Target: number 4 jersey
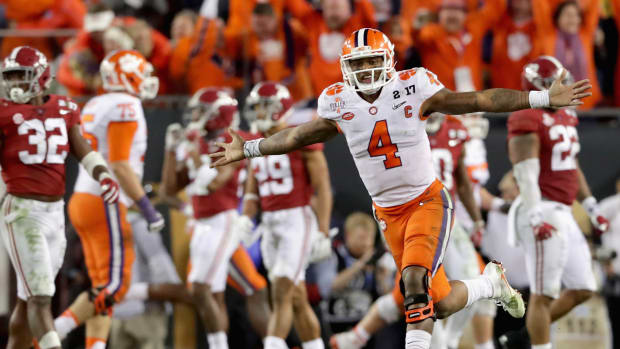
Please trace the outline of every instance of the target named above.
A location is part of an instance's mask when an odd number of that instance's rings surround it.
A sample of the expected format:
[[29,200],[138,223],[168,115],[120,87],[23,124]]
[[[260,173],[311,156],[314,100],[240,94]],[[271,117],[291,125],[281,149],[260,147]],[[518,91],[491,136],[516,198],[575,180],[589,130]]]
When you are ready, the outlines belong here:
[[570,205],[575,200],[578,189],[578,181],[576,167],[576,156],[580,149],[577,131],[578,117],[573,109],[561,109],[555,112],[541,109],[529,109],[512,113],[508,120],[508,141],[513,137],[529,133],[536,133],[540,141],[540,167],[539,184],[542,196],[547,199]]
[[390,207],[400,205],[410,201],[422,194],[436,178],[428,139],[425,129],[426,116],[420,115],[420,108],[423,102],[443,88],[434,74],[422,67],[396,73],[396,78],[382,88],[379,96],[373,103],[369,103],[360,97],[357,92],[341,83],[334,84],[324,90],[319,99],[318,106],[318,113],[320,117],[336,121],[341,131],[345,136],[360,176],[375,204],[381,207]]
[[2,132],[2,146],[0,163],[2,167],[2,176],[7,186],[7,192],[16,195],[35,195],[58,196],[63,195],[65,191],[65,160],[70,150],[68,135],[70,128],[79,123],[79,107],[67,97],[55,95],[49,95],[43,105],[36,106],[27,104],[18,104],[5,100],[0,100],[0,125]]

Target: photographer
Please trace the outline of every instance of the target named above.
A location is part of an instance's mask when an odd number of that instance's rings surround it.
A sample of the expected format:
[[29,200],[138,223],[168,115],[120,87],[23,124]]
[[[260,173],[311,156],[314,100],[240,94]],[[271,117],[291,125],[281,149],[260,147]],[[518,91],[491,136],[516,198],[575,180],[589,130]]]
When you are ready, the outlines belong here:
[[342,331],[357,322],[368,310],[374,300],[378,297],[376,276],[375,272],[377,259],[382,255],[384,251],[375,247],[375,243],[377,228],[375,222],[371,216],[364,213],[357,212],[348,216],[344,225],[344,239],[334,241],[333,256],[317,265],[318,285],[319,291],[323,300],[322,308],[325,320],[329,322],[334,332]]

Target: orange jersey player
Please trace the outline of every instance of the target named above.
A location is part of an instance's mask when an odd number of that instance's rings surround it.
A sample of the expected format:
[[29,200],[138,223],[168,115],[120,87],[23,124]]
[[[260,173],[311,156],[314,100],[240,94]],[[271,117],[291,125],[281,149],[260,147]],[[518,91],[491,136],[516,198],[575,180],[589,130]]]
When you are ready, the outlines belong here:
[[489,263],[480,277],[462,281],[448,281],[442,266],[443,258],[453,220],[453,209],[451,197],[434,173],[429,141],[425,129],[425,121],[431,113],[459,114],[483,111],[493,112],[518,110],[538,106],[565,106],[582,104],[581,99],[590,95],[587,79],[567,86],[557,79],[549,90],[528,92],[504,89],[495,89],[460,93],[447,90],[433,73],[421,67],[401,72],[395,72],[393,45],[382,32],[365,27],[352,33],[343,45],[340,61],[344,83],[336,83],[326,88],[319,98],[318,107],[319,118],[295,127],[284,129],[268,137],[247,141],[233,131],[233,142],[221,145],[225,150],[210,155],[215,160],[214,167],[249,158],[289,153],[308,145],[325,141],[343,132],[361,178],[373,201],[374,213],[393,255],[395,263],[403,276],[408,348],[429,348],[434,319],[447,316],[481,299],[495,299],[514,317],[523,317],[525,308],[521,295],[508,285],[500,262]]
[[0,124],[2,132],[0,139],[0,159],[3,181],[6,185],[6,190],[2,198],[2,223],[0,227],[2,239],[17,275],[17,291],[18,301],[11,317],[8,349],[28,348],[34,339],[42,349],[61,348],[60,337],[54,326],[50,307],[51,299],[55,292],[54,280],[63,262],[66,244],[64,206],[63,196],[65,192],[65,160],[70,151],[84,165],[81,169],[97,191],[95,199],[110,207],[116,207],[119,193],[117,183],[113,180],[101,155],[93,151],[80,133],[78,105],[67,97],[46,94],[52,79],[50,68],[44,55],[36,49],[23,46],[14,49],[3,61],[0,73],[0,82],[5,94],[1,100]]
[[68,208],[70,219],[80,238],[92,287],[91,291],[82,293],[74,302],[55,322],[62,336],[82,323],[86,322],[87,349],[104,347],[109,333],[111,311],[114,304],[122,300],[131,282],[131,271],[134,255],[131,229],[126,219],[127,207],[134,205],[139,208],[148,223],[149,231],[160,231],[164,225],[163,217],[154,209],[141,184],[147,141],[147,126],[140,100],[155,98],[158,90],[158,78],[150,76],[154,68],[138,51],[113,51],[101,63],[100,71],[105,93],[90,100],[85,106],[81,116],[82,132],[94,148],[98,149],[111,167],[121,186],[120,201],[116,207],[105,205],[97,196],[99,190],[81,169]]

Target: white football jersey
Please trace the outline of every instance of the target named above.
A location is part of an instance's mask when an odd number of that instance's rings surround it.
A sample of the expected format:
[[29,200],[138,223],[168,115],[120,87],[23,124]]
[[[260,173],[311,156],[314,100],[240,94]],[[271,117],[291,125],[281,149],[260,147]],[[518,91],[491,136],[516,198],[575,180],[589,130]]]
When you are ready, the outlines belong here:
[[[147,127],[140,99],[125,93],[107,93],[91,99],[82,110],[81,119],[81,127],[82,135],[90,142],[93,149],[99,152],[108,163],[110,151],[108,140],[118,135],[108,134],[108,127],[111,123],[124,122],[137,122],[138,127],[132,139],[129,157],[129,162],[137,177],[141,180],[143,176],[144,158],[147,147]],[[81,165],[74,191],[100,195],[100,185],[86,171]],[[124,192],[121,187],[120,202],[129,207],[134,202]]]
[[436,93],[444,87],[433,73],[423,68],[416,68],[399,72],[394,80],[383,87],[375,103],[369,103],[361,98],[353,89],[348,88],[342,83],[337,83],[325,89],[319,98],[318,105],[318,113],[320,117],[336,121],[345,137],[361,178],[374,202],[381,207],[390,207],[400,205],[412,200],[421,194],[436,179],[429,142],[425,129],[426,117],[422,118],[420,114],[420,108],[424,101]]

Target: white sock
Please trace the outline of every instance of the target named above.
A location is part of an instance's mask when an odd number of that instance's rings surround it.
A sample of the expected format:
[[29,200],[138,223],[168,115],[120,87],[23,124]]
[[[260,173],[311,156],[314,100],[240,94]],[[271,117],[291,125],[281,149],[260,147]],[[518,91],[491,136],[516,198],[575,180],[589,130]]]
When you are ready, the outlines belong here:
[[67,335],[69,333],[78,326],[73,316],[69,315],[68,310],[59,317],[54,320],[54,327],[59,336],[62,341]]
[[307,342],[303,342],[302,344],[302,348],[305,349],[325,349],[324,343],[323,342],[321,338],[317,338],[315,339]]
[[87,349],[105,349],[106,347],[106,342],[100,341],[99,341],[95,343],[89,348]]
[[207,336],[208,343],[210,349],[228,349],[227,336],[225,332],[223,331],[218,331],[220,332],[210,333]]
[[552,349],[552,347],[551,343],[545,343],[547,344],[533,345],[530,347],[533,349]]
[[148,286],[150,286],[146,283],[137,283],[131,285],[125,295],[124,300],[137,300],[142,301],[147,300],[148,296]]
[[288,347],[284,339],[278,337],[272,336],[266,336],[264,340],[264,349],[288,349]]
[[421,330],[411,330],[406,333],[405,349],[429,349],[431,341],[431,334],[425,331]]
[[360,340],[365,346],[365,342],[366,344],[370,337],[370,336],[366,330],[361,326],[360,327],[359,325],[354,327],[353,331]]
[[482,275],[474,279],[466,280],[461,280],[467,288],[468,292],[468,297],[466,307],[481,299],[485,299],[493,297],[493,285],[491,280],[487,276]]
[[474,347],[476,349],[495,349],[494,343],[492,339],[482,344],[475,344]]

